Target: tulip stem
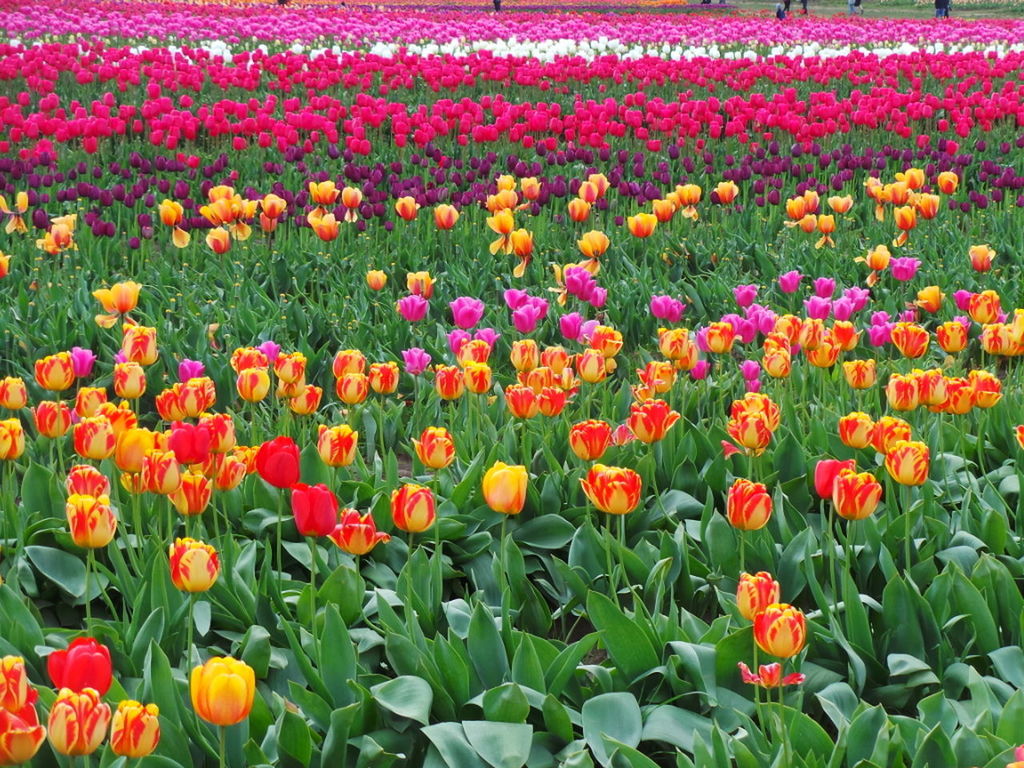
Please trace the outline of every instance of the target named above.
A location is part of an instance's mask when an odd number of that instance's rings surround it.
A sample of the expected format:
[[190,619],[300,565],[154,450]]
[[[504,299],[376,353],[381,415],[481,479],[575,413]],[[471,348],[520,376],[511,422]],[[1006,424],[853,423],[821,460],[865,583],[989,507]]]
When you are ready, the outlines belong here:
[[826,560],[830,587],[832,592],[832,603],[831,610],[832,616],[838,623],[837,606],[839,600],[836,581],[835,554],[835,540],[834,536],[835,524],[835,505],[823,499],[820,504],[828,507],[826,519],[827,530],[823,538],[823,547],[828,546],[828,556]]
[[737,531],[739,540],[739,567],[740,573],[746,572],[745,562],[746,542],[746,538],[743,531]]
[[191,656],[193,644],[194,632],[194,616],[195,594],[190,592],[188,596],[187,640],[185,649],[186,661],[186,669],[191,663]]
[[905,518],[905,534],[904,541],[905,569],[907,574],[910,575],[911,565],[911,541],[912,531],[911,510],[910,487],[902,484],[901,489],[902,505]]
[[219,726],[219,762],[220,768],[225,768],[227,763],[226,762],[226,726]]
[[612,554],[612,543],[615,538],[611,528],[611,516],[609,515],[607,519],[608,531],[608,538],[606,544],[606,565],[608,573],[608,579],[611,596],[617,606],[619,602],[618,597],[617,580],[614,576],[614,572]]
[[94,550],[91,548],[87,550],[86,561],[85,584],[84,594],[86,617],[86,631],[89,632],[92,623],[91,600],[91,594],[90,596],[92,575],[95,555]]
[[276,531],[276,555],[278,571],[278,582],[280,586],[281,579],[284,569],[282,549],[282,540],[283,536],[282,532],[284,509],[284,491],[282,488],[278,493]]
[[130,558],[139,576],[143,576],[140,563],[139,554],[143,547],[140,494],[132,493],[132,522],[135,538],[135,548],[128,548]]
[[313,641],[314,659],[318,664],[320,656],[317,629],[317,553],[316,538],[311,536],[307,537],[311,556],[310,575],[311,597],[311,629]]

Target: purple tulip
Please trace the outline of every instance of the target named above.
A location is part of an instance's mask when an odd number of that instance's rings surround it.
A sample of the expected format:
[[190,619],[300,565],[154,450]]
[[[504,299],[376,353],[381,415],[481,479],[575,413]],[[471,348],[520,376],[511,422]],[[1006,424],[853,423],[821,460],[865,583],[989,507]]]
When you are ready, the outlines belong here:
[[913,308],[902,311],[898,318],[900,322],[911,322],[909,323],[917,322],[918,318],[918,311],[914,308]]
[[798,270],[793,270],[779,276],[778,283],[781,291],[785,293],[793,293],[797,291],[804,276]]
[[679,322],[685,309],[685,305],[680,301],[670,296],[664,295],[654,295],[650,301],[650,309],[651,313],[655,318],[673,323]]
[[493,329],[488,327],[484,327],[477,330],[474,335],[474,339],[483,341],[493,348],[498,338],[500,338],[500,334]]
[[759,379],[746,379],[745,382],[746,388],[746,392],[759,393],[761,389],[761,383]]
[[733,290],[734,298],[738,306],[742,308],[749,307],[756,299],[759,286],[752,284],[747,285],[737,285]]
[[706,378],[710,370],[710,364],[708,360],[699,360],[690,371],[691,378],[695,380],[702,380]]
[[583,316],[576,312],[560,316],[559,321],[559,326],[561,333],[566,340],[577,341],[580,335],[583,323]]
[[854,311],[854,303],[851,299],[844,297],[836,300],[832,302],[832,311],[833,317],[837,320],[845,321],[850,319]]
[[702,352],[708,353],[709,351],[706,340],[706,337],[708,329],[705,327],[700,327],[695,334],[695,339],[698,349]]
[[912,257],[902,257],[898,258],[893,258],[890,263],[890,270],[894,279],[901,281],[909,281],[916,275],[917,271],[921,264],[920,260]]
[[193,378],[198,378],[203,376],[205,372],[205,367],[203,363],[199,361],[188,359],[183,359],[179,364],[178,370],[179,380],[184,383]]
[[954,293],[954,300],[958,309],[965,312],[969,311],[969,304],[973,293],[969,291],[960,289]]
[[881,325],[873,325],[868,329],[869,341],[872,346],[879,347],[890,342],[892,324],[883,324]]
[[406,321],[411,322],[417,322],[423,320],[427,313],[429,302],[421,296],[416,294],[412,294],[401,299],[397,302],[396,307]]
[[596,285],[594,285],[591,291],[591,294],[588,301],[595,309],[599,309],[605,306],[607,299],[607,289]]
[[761,369],[759,363],[753,360],[746,360],[741,363],[740,368],[741,374],[745,380],[749,381],[750,380],[759,378]]
[[454,322],[459,328],[469,329],[476,325],[482,318],[485,308],[484,302],[472,297],[464,296],[456,299],[449,304],[452,314]]
[[529,295],[526,291],[518,289],[506,289],[503,294],[507,307],[511,310],[518,309],[525,302],[529,299]]
[[870,298],[870,291],[858,286],[854,286],[846,289],[843,293],[843,297],[849,299],[853,305],[853,312],[858,312],[865,308]]
[[268,362],[272,365],[274,364],[280,353],[281,347],[272,340],[267,340],[257,347],[261,351],[266,355]]
[[825,299],[830,299],[834,293],[836,285],[834,278],[822,277],[814,279],[813,283],[815,296]]
[[805,310],[809,318],[816,319],[826,319],[830,314],[832,302],[828,298],[824,298],[819,296],[813,296],[804,301]]
[[471,338],[471,336],[467,331],[460,329],[454,329],[448,335],[448,344],[451,351],[457,358],[462,348]]
[[532,303],[525,304],[517,309],[512,313],[512,320],[515,327],[519,332],[525,334],[533,332],[536,328],[539,321],[544,314],[537,304]]
[[891,318],[889,313],[885,311],[878,311],[872,313],[870,321],[872,326],[886,325],[890,323]]
[[426,370],[430,363],[432,358],[426,351],[421,348],[416,347],[401,351],[406,373],[416,376],[421,374]]
[[91,375],[97,356],[90,350],[76,346],[71,349],[70,354],[74,373],[77,378],[84,378]]

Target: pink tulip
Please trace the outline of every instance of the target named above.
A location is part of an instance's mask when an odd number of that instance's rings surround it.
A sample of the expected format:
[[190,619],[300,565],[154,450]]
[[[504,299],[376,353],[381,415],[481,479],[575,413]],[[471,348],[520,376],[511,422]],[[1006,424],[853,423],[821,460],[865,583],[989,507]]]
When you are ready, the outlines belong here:
[[916,274],[921,263],[920,260],[912,257],[893,258],[890,262],[890,271],[894,279],[905,282],[911,280]]
[[814,279],[813,284],[815,296],[825,299],[831,298],[835,290],[836,284],[834,278],[822,277]]
[[467,331],[460,329],[455,329],[450,331],[447,337],[449,348],[454,356],[458,357],[462,348],[472,337]]
[[804,276],[798,270],[792,270],[779,276],[778,283],[781,291],[785,293],[793,293],[797,291]]
[[421,348],[414,347],[402,351],[403,362],[406,373],[416,376],[421,374],[427,369],[431,362],[431,357],[426,351]]
[[742,308],[749,307],[756,299],[759,288],[759,286],[752,284],[747,285],[738,285],[733,288],[733,292],[734,298],[738,306]]
[[417,322],[423,320],[427,313],[429,306],[429,302],[421,296],[416,294],[412,294],[399,300],[396,305],[403,318],[409,322]]
[[464,329],[469,329],[476,325],[482,318],[485,308],[484,302],[478,299],[466,296],[462,296],[449,303],[455,325]]

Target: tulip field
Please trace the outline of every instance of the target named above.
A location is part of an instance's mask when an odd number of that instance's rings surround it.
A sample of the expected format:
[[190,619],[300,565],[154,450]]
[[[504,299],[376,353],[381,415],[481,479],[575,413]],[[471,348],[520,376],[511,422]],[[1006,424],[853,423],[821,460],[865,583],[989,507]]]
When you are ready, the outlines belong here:
[[0,696],[0,765],[123,768],[278,767],[518,768],[1024,768],[1024,274],[1024,20],[788,17],[675,2],[543,2],[496,12],[465,0],[447,6],[243,0],[0,0]]

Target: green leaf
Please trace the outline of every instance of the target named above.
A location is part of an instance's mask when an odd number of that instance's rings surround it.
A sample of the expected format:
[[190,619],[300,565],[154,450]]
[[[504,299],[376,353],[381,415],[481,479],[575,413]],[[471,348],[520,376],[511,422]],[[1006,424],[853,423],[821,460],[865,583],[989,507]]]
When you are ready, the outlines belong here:
[[636,747],[642,738],[643,726],[640,708],[635,697],[628,693],[608,693],[586,700],[581,711],[584,737],[596,760],[603,766],[610,766],[611,752],[604,737],[609,737],[632,747]]
[[376,702],[385,709],[395,714],[415,721],[424,725],[428,724],[430,711],[433,700],[433,692],[429,683],[421,677],[403,675],[370,688]]
[[631,681],[661,664],[661,660],[657,651],[637,623],[628,617],[606,596],[597,592],[591,592],[587,600],[587,612],[594,626],[599,632],[612,660],[621,671],[627,681]]
[[320,640],[322,647],[331,647],[331,658],[329,663],[321,665],[323,681],[333,698],[333,702],[336,707],[347,705],[352,702],[352,692],[347,683],[357,677],[357,657],[354,644],[336,606],[330,604],[325,611],[325,621]]
[[482,696],[482,706],[486,719],[493,722],[518,723],[525,723],[530,711],[530,704],[525,694],[520,686],[514,683],[508,683],[486,691]]
[[712,721],[696,713],[671,705],[661,705],[649,711],[644,720],[642,734],[642,741],[658,741],[668,743],[692,753],[695,737],[699,735],[706,742],[711,741]]
[[423,735],[427,737],[434,746],[449,768],[488,768],[487,764],[479,756],[466,737],[463,728],[459,723],[447,722],[429,726],[422,729]]
[[936,766],[950,766],[956,764],[956,757],[948,738],[940,726],[935,726],[925,737],[917,748],[910,750],[914,757],[911,768],[932,768]]
[[29,559],[40,573],[52,581],[73,597],[79,598],[84,595],[86,570],[84,562],[77,557],[67,552],[46,546],[26,546],[24,550]]
[[301,716],[285,708],[279,721],[278,728],[279,747],[285,753],[303,766],[308,766],[312,755],[312,736],[308,725]]
[[500,723],[484,721],[467,721],[462,723],[463,729],[470,744],[483,759],[494,768],[522,768],[530,756],[533,728],[530,724]]
[[482,603],[478,603],[474,609],[470,622],[467,640],[467,646],[472,664],[484,686],[490,688],[497,686],[507,680],[509,673],[509,664],[507,654],[494,618],[488,608]]

